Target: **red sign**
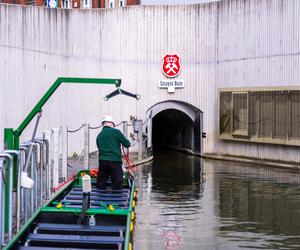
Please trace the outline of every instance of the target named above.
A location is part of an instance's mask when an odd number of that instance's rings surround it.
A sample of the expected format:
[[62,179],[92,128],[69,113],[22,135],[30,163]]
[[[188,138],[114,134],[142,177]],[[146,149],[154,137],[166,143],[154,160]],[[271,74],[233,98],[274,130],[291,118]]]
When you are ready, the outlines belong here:
[[171,54],[166,54],[163,59],[163,61],[162,70],[165,75],[170,78],[176,77],[180,72],[181,67],[180,63],[180,59],[178,55],[177,54],[169,55]]

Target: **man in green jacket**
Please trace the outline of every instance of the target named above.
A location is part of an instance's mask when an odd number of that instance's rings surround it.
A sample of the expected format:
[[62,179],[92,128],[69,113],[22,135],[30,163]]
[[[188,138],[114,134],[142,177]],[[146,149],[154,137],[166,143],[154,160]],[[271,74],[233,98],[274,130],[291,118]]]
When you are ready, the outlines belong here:
[[112,190],[118,190],[122,189],[123,175],[122,168],[122,164],[121,145],[127,148],[130,147],[130,143],[128,139],[117,129],[115,129],[115,124],[113,118],[110,116],[105,116],[102,120],[103,129],[102,130],[97,137],[96,141],[99,152],[99,171],[97,183],[98,188],[104,190],[105,186],[108,176],[111,176],[112,182]]

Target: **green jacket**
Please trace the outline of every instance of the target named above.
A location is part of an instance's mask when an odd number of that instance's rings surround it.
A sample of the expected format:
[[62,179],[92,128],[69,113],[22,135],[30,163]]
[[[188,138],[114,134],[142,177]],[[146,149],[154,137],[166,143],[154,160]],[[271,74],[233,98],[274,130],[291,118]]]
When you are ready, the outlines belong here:
[[99,159],[102,160],[118,162],[122,162],[121,149],[121,143],[124,147],[129,148],[130,144],[129,140],[120,132],[120,130],[106,126],[102,128],[102,130],[98,135],[96,141],[99,152]]

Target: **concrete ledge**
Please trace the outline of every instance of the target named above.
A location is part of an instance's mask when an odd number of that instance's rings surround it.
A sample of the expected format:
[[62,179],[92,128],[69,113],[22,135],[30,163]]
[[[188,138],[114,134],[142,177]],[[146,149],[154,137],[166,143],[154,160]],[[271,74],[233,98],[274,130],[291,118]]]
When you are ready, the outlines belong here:
[[186,148],[179,148],[174,146],[168,145],[160,145],[164,148],[179,152],[185,153],[191,155],[195,155],[200,156],[200,153],[194,152],[193,150]]
[[274,161],[270,161],[255,159],[244,158],[240,157],[223,155],[207,154],[203,154],[202,157],[208,159],[221,160],[225,161],[238,162],[252,164],[258,165],[271,167],[276,168],[287,169],[296,171],[300,171],[300,162],[299,164],[295,163],[279,162]]

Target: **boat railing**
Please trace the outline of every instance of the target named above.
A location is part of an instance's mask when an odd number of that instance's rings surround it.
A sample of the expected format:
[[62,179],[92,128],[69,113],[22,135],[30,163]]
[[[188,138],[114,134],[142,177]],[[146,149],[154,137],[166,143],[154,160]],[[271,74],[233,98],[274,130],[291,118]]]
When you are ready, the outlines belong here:
[[[53,195],[53,189],[57,183],[53,180],[58,180],[58,183],[65,180],[61,176],[63,164],[61,162],[61,153],[55,154],[55,140],[55,131],[51,130],[48,137],[46,132],[43,137],[28,141],[20,144],[19,150],[6,150],[0,151],[0,249],[5,246],[20,229],[26,224],[39,208],[45,204]],[[15,159],[17,162],[17,175],[13,176],[13,163]],[[8,181],[16,185],[7,185]],[[54,167],[55,162],[57,162],[57,166]],[[31,152],[29,152],[31,147]]]

